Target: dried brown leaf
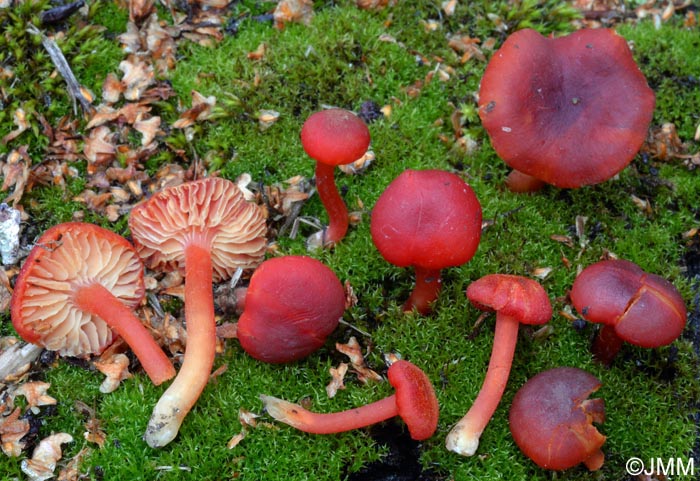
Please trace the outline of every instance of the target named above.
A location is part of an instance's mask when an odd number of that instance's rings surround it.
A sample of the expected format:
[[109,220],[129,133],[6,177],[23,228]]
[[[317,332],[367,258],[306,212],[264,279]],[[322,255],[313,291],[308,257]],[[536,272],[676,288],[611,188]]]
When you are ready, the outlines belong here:
[[141,142],[142,146],[146,146],[155,140],[156,136],[163,133],[160,129],[161,121],[161,117],[155,116],[143,120],[139,119],[135,121],[133,125],[135,130],[142,134],[142,138]]
[[56,399],[48,395],[47,392],[51,385],[48,383],[40,381],[32,381],[21,384],[14,391],[14,396],[24,396],[27,402],[28,407],[36,414],[39,406],[54,405],[58,402]]
[[25,419],[20,419],[21,409],[16,407],[13,412],[8,416],[0,419],[0,440],[3,453],[8,456],[15,457],[19,456],[26,445],[21,440],[29,431],[30,427],[29,422]]
[[195,122],[207,120],[210,116],[213,108],[216,104],[216,97],[213,96],[205,97],[198,92],[193,90],[192,93],[192,107],[181,114],[177,121],[171,125],[174,128],[185,128],[193,125]]
[[330,367],[329,370],[332,379],[326,387],[326,391],[329,398],[333,398],[337,393],[337,391],[341,389],[345,389],[344,380],[345,375],[347,372],[349,367],[347,363],[342,362],[336,367]]
[[369,10],[377,10],[382,9],[388,6],[394,6],[399,0],[356,0],[356,4],[359,8]]
[[119,386],[122,380],[128,379],[132,376],[128,369],[129,365],[129,359],[125,354],[117,353],[104,358],[102,357],[98,360],[94,362],[95,367],[106,376],[99,389],[103,393],[110,393],[116,390]]
[[143,23],[144,19],[150,16],[154,11],[154,0],[129,0],[129,20],[137,25]]
[[17,108],[13,113],[13,121],[17,127],[17,128],[6,135],[2,138],[1,143],[6,144],[15,139],[30,127],[30,124],[27,118],[25,111],[21,108]]
[[312,0],[280,0],[273,14],[275,27],[280,30],[284,28],[287,23],[301,23],[307,25],[309,25],[313,18],[314,14]]
[[258,45],[258,46],[255,51],[247,53],[247,58],[250,60],[259,60],[263,59],[267,49],[267,45],[263,42]]
[[87,447],[84,447],[72,458],[68,462],[64,468],[60,470],[56,481],[79,481],[86,478],[80,472],[80,466],[84,457],[88,454],[89,450]]
[[460,62],[465,63],[474,57],[480,61],[486,61],[486,58],[478,45],[481,41],[477,38],[473,38],[465,35],[453,35],[448,40],[448,46],[461,55]]
[[122,78],[122,82],[125,88],[124,93],[124,97],[128,100],[133,101],[140,100],[145,90],[154,83],[155,76],[153,66],[141,58],[135,55],[130,55],[119,64],[119,68],[124,74]]
[[73,441],[73,437],[66,433],[57,433],[41,440],[34,450],[31,459],[22,461],[21,466],[22,471],[27,475],[30,481],[43,481],[54,477],[57,463],[62,458],[62,452],[61,445]]
[[13,208],[16,208],[26,190],[29,179],[31,160],[27,152],[27,146],[23,146],[18,149],[12,151],[8,154],[7,159],[2,165],[0,172],[3,177],[3,182],[0,190],[5,192],[12,187],[14,191],[3,202],[11,204]]
[[346,344],[336,343],[336,349],[347,356],[350,360],[352,368],[361,382],[366,383],[373,381],[381,381],[382,377],[377,373],[367,367],[361,350],[361,346],[354,336],[350,338]]
[[117,150],[114,141],[114,135],[107,126],[103,125],[90,131],[83,147],[83,152],[88,162],[87,170],[89,174],[93,174],[100,170],[104,167],[109,165],[115,159]]

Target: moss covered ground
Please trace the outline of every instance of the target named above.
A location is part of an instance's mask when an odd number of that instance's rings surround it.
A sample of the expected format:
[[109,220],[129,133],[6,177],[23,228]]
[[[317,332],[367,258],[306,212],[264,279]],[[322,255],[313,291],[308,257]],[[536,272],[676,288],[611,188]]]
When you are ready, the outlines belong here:
[[[457,34],[501,44],[509,31],[530,26],[544,33],[566,33],[581,25],[575,10],[563,2],[458,2],[454,15],[446,15],[437,1],[416,0],[377,10],[363,10],[350,1],[315,2],[311,23],[275,28],[266,16],[275,2],[233,1],[226,35],[210,47],[187,41],[179,45],[176,66],[166,75],[177,96],[157,105],[160,115],[171,122],[178,118],[178,103],[189,106],[192,90],[217,98],[221,116],[196,125],[187,140],[180,131],[167,131],[168,142],[188,149],[185,157],[207,159],[209,169],[231,180],[248,172],[255,183],[279,184],[295,176],[313,177],[313,165],[298,142],[299,131],[306,116],[328,104],[357,111],[365,101],[392,108],[390,114],[369,124],[375,160],[364,174],[335,176],[351,210],[361,212],[361,220],[333,250],[312,253],[352,285],[357,301],[324,348],[306,360],[287,365],[264,365],[247,357],[235,340],[227,340],[215,364],[227,369],[211,381],[174,442],[161,450],[150,449],[141,438],[151,410],[164,388],[152,386],[140,371],[109,395],[99,393],[100,373],[60,359],[43,365],[33,376],[51,383],[50,393],[59,403],[40,417],[39,433],[69,432],[76,440],[64,447],[63,463],[87,447],[79,467],[86,479],[315,480],[359,479],[626,480],[625,463],[631,457],[693,460],[700,471],[698,427],[700,324],[697,270],[700,180],[688,159],[641,154],[617,177],[600,185],[574,190],[547,188],[533,195],[510,194],[502,185],[509,168],[496,156],[477,117],[475,95],[491,49],[481,48],[486,60],[474,57],[463,63],[446,39]],[[466,265],[445,270],[442,293],[431,315],[404,314],[399,307],[412,288],[413,272],[387,264],[373,247],[368,229],[372,206],[388,183],[406,168],[451,170],[461,175],[478,194],[487,224],[476,256]],[[588,349],[595,327],[576,328],[562,312],[577,270],[610,253],[637,263],[648,271],[663,275],[679,288],[691,313],[685,334],[670,346],[648,351],[627,345],[610,369],[594,363]],[[363,384],[348,374],[345,388],[330,400],[323,389],[330,380],[329,368],[347,359],[334,348],[335,342],[345,342],[354,335],[366,349],[368,366],[384,374],[384,353],[393,352],[423,368],[434,382],[442,410],[437,435],[419,445],[411,443],[398,420],[377,428],[326,436],[307,435],[269,421],[257,396],[263,393],[295,401],[309,400],[316,410],[334,411],[373,401],[391,393],[387,383]],[[605,467],[593,474],[580,467],[556,474],[539,469],[515,447],[507,426],[508,406],[518,387],[536,373],[555,366],[577,366],[594,374],[604,383],[596,395],[606,402]],[[480,387],[491,350],[494,318],[473,329],[479,313],[463,295],[468,283],[488,273],[501,272],[531,276],[541,268],[552,268],[542,282],[556,311],[545,336],[523,327],[504,400],[482,437],[477,455],[468,459],[446,451],[443,441],[451,426],[468,410]],[[700,27],[687,22],[687,9],[656,25],[652,17],[615,26],[633,47],[634,56],[658,98],[652,128],[673,123],[688,155],[699,152],[694,136],[700,122]],[[116,72],[122,56],[113,38],[125,29],[128,12],[112,2],[96,2],[90,7],[89,22],[104,26],[84,54],[101,60],[75,68],[78,79],[97,93],[108,72]],[[86,185],[80,175],[63,186],[36,187],[23,198],[29,233],[72,218],[85,206],[72,200]],[[300,222],[298,236],[275,238],[276,254],[306,254],[305,237],[316,229]],[[93,408],[107,439],[102,449],[84,439],[86,417],[76,401]],[[0,113],[1,134],[11,130],[11,106],[35,104],[38,112],[47,106],[24,89]],[[27,143],[32,161],[39,164],[46,144],[40,129],[29,130],[13,144]],[[242,428],[238,413],[241,408],[261,415],[259,422],[234,449],[226,445]],[[2,479],[24,479],[19,465],[28,452],[17,458],[0,456]],[[57,83],[50,86],[57,98],[47,116],[56,120],[73,109]],[[325,213],[316,195],[302,206],[301,216],[326,222]],[[85,218],[128,236],[125,214],[114,223],[88,211]],[[461,128],[475,146],[466,150],[456,142],[451,117],[461,111]],[[279,112],[279,120],[261,130],[257,116],[263,109]],[[146,161],[151,173],[173,159],[171,150]],[[8,312],[2,313],[2,335],[13,335]],[[264,43],[266,53],[258,60],[248,56]],[[586,218],[583,236],[577,236],[576,219]],[[77,160],[74,167],[85,173],[85,161]],[[80,55],[79,43],[68,47]],[[5,156],[12,145],[0,147]]]

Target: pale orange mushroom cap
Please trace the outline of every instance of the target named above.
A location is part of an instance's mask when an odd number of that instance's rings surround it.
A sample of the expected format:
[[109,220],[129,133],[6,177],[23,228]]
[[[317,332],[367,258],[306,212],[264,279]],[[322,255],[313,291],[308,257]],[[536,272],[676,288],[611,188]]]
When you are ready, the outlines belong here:
[[129,223],[137,250],[149,267],[158,270],[178,270],[184,273],[185,318],[187,325],[187,342],[182,365],[174,381],[163,394],[154,408],[144,438],[150,447],[163,447],[175,438],[184,419],[196,402],[207,383],[216,353],[216,325],[212,284],[231,277],[237,268],[254,268],[262,262],[266,248],[266,226],[264,213],[260,207],[246,199],[236,184],[225,179],[210,177],[164,189],[132,210]]
[[117,234],[95,225],[75,222],[56,225],[47,230],[38,240],[24,263],[16,282],[11,305],[12,324],[23,339],[66,356],[83,356],[100,353],[113,342],[115,336],[111,328],[103,319],[80,308],[72,301],[77,287],[95,282],[101,284],[131,310],[138,306],[145,293],[143,278],[143,266],[139,257],[129,242]]
[[137,205],[131,212],[129,223],[136,248],[148,266],[155,270],[184,270],[184,246],[191,237],[206,237],[211,243],[211,253],[214,283],[230,278],[238,268],[249,268],[257,266],[263,259],[266,247],[266,226],[263,212],[258,206],[246,200],[237,185],[225,179],[212,177],[198,180],[165,189],[157,193],[147,202]]

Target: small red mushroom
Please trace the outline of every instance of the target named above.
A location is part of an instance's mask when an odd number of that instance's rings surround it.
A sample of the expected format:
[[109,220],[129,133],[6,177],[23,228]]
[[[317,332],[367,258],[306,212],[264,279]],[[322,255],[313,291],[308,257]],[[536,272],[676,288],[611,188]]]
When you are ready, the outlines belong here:
[[516,394],[511,405],[509,416],[510,429],[516,443],[526,456],[533,460],[540,467],[552,470],[563,470],[584,463],[591,472],[598,469],[604,464],[604,455],[601,448],[606,439],[591,423],[603,423],[605,419],[605,408],[603,399],[586,399],[602,385],[597,378],[583,370],[571,367],[558,367],[540,373],[528,380]]
[[145,294],[142,263],[133,246],[124,238],[110,231],[92,224],[70,222],[57,225],[47,230],[38,240],[24,263],[16,281],[11,303],[11,314],[13,326],[24,339],[66,356],[83,356],[100,353],[115,340],[115,331],[129,345],[154,384],[159,384],[173,377],[176,369],[132,310],[140,304]]
[[390,263],[400,267],[414,266],[417,284],[402,308],[406,311],[416,310],[423,315],[431,311],[431,303],[437,299],[441,286],[441,269],[449,267],[458,266],[467,262],[475,255],[481,235],[482,210],[479,202],[471,187],[455,174],[440,170],[412,170],[408,169],[394,179],[380,196],[372,211],[370,230],[372,239],[380,254]]
[[519,324],[539,325],[548,322],[552,315],[552,308],[548,297],[542,286],[534,280],[519,276],[503,274],[489,274],[470,284],[466,293],[469,300],[479,309],[496,311],[496,325],[492,351],[488,368],[482,387],[469,411],[452,429],[446,439],[446,448],[464,456],[472,456],[478,448],[480,437],[499,404],[508,380],[516,346]]
[[[531,29],[523,29],[510,35],[488,64],[481,82],[479,97],[479,114],[497,154],[518,173],[506,183],[516,191],[531,191],[543,182],[562,188],[575,188],[602,182],[612,177],[627,166],[643,144],[654,110],[655,96],[635,62],[624,38],[609,29],[580,29],[569,35],[556,38],[543,36]],[[526,181],[527,175],[538,179]]]
[[396,391],[393,395],[361,407],[335,413],[314,413],[298,405],[267,395],[260,396],[266,410],[273,418],[302,431],[317,434],[332,434],[357,429],[386,420],[399,415],[407,425],[411,438],[418,441],[430,438],[437,428],[439,409],[437,398],[430,380],[424,372],[409,361],[399,360],[390,365],[387,375],[390,383]]
[[270,363],[283,363],[302,359],[318,349],[325,343],[327,337],[336,329],[345,309],[345,295],[343,286],[333,271],[318,260],[304,256],[285,256],[266,260],[255,270],[245,294],[244,310],[237,323],[237,336],[244,350],[255,359]]
[[575,279],[570,294],[571,301],[583,318],[591,322],[604,324],[593,341],[592,351],[595,358],[602,363],[608,365],[612,363],[624,341],[646,348],[653,348],[669,344],[679,337],[685,326],[687,315],[687,309],[682,297],[676,288],[667,280],[657,275],[645,272],[638,265],[626,260],[611,259],[597,262],[585,268]]
[[309,117],[302,126],[300,137],[305,152],[316,161],[316,186],[320,199],[327,211],[329,219],[329,227],[321,232],[322,239],[321,246],[330,247],[344,238],[348,229],[349,221],[347,208],[337,189],[334,178],[335,167],[356,161],[366,153],[370,142],[370,133],[365,123],[353,113],[344,109],[334,108],[316,112]]
[[208,381],[215,355],[216,335],[212,283],[231,277],[237,268],[254,268],[262,262],[266,248],[266,227],[264,214],[256,204],[246,201],[237,184],[221,178],[206,178],[163,189],[131,210],[129,224],[136,248],[149,267],[155,270],[179,270],[185,273],[184,295],[187,342],[182,366],[173,382],[161,397],[154,409],[144,437],[150,447],[162,447],[174,439],[185,417],[196,402]]

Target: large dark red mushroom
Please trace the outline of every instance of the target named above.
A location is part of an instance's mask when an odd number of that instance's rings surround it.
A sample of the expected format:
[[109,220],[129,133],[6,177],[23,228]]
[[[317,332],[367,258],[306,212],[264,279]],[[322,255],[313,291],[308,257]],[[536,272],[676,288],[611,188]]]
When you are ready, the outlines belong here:
[[389,381],[396,391],[395,394],[361,407],[334,413],[318,413],[312,412],[297,404],[291,403],[271,396],[261,395],[266,411],[275,419],[305,432],[319,434],[330,434],[343,432],[364,427],[398,416],[402,418],[406,424],[412,439],[420,441],[430,438],[436,430],[439,416],[439,405],[431,382],[423,371],[409,361],[399,360],[390,365],[387,375]]
[[327,336],[336,329],[345,309],[345,293],[341,283],[333,271],[318,260],[304,256],[285,256],[266,260],[255,270],[245,294],[244,310],[237,323],[237,336],[244,350],[254,358],[264,362],[275,363],[291,362],[305,357],[318,349],[325,343]]
[[114,341],[116,332],[130,347],[153,382],[158,385],[176,375],[173,365],[132,310],[140,304],[145,294],[142,263],[134,247],[125,239],[117,234],[93,224],[70,222],[57,225],[47,230],[38,240],[24,263],[16,281],[11,302],[11,314],[13,325],[19,334],[26,340],[67,356],[84,356],[100,353]]
[[523,180],[527,175],[558,187],[573,188],[599,183],[611,178],[629,164],[645,140],[655,105],[655,96],[635,62],[624,38],[609,29],[583,29],[562,37],[545,37],[529,28],[511,34],[489,62],[481,82],[479,97],[479,114],[496,152],[515,172],[509,181],[516,191],[533,190],[533,184]]
[[605,419],[604,401],[600,399],[588,399],[591,393],[599,389],[601,382],[594,376],[580,369],[571,367],[560,367],[544,371],[529,379],[516,394],[511,405],[509,416],[510,429],[516,443],[524,453],[540,467],[552,470],[564,470],[583,463],[592,471],[600,468],[605,460],[601,448],[606,439],[591,423],[603,423]]
[[420,313],[428,313],[441,288],[441,270],[448,267],[458,266],[467,262],[475,255],[481,235],[482,210],[479,202],[471,187],[455,174],[440,170],[412,170],[408,169],[395,178],[380,196],[372,211],[370,230],[373,242],[380,253],[388,262],[400,267],[414,266],[416,278],[415,288],[403,307],[406,312],[415,309]]
[[669,344],[679,337],[685,326],[687,315],[687,309],[684,300],[673,284],[660,276],[643,271],[641,267],[627,260],[611,259],[597,262],[585,268],[575,279],[570,294],[573,305],[583,318],[591,322],[603,324],[593,342],[592,351],[595,358],[602,363],[608,365],[613,361],[624,341],[641,347],[652,348]]
[[332,246],[345,237],[349,224],[349,220],[347,208],[337,189],[334,178],[335,167],[356,161],[366,153],[370,142],[370,132],[365,123],[354,113],[344,109],[334,108],[315,112],[303,124],[300,136],[302,145],[307,154],[316,161],[316,187],[321,201],[326,209],[329,219],[329,227],[321,232],[321,245],[325,247]]
[[185,281],[184,295],[187,342],[182,366],[173,382],[161,397],[154,409],[144,437],[150,447],[162,447],[174,439],[185,417],[196,402],[207,383],[215,357],[216,331],[212,284],[231,277],[238,268],[255,268],[262,262],[266,248],[266,226],[264,213],[256,204],[247,201],[236,184],[224,179],[211,177],[189,182],[162,190],[132,209],[129,220],[130,229],[139,254],[152,269],[169,271],[178,270],[184,273]]
[[478,448],[481,435],[497,408],[505,389],[512,365],[520,323],[532,325],[537,325],[547,323],[552,315],[552,307],[544,288],[534,280],[520,276],[504,274],[489,274],[470,284],[467,290],[467,296],[473,305],[481,309],[496,312],[496,325],[491,356],[482,387],[470,409],[448,434],[446,441],[446,448],[464,456],[472,456]]

